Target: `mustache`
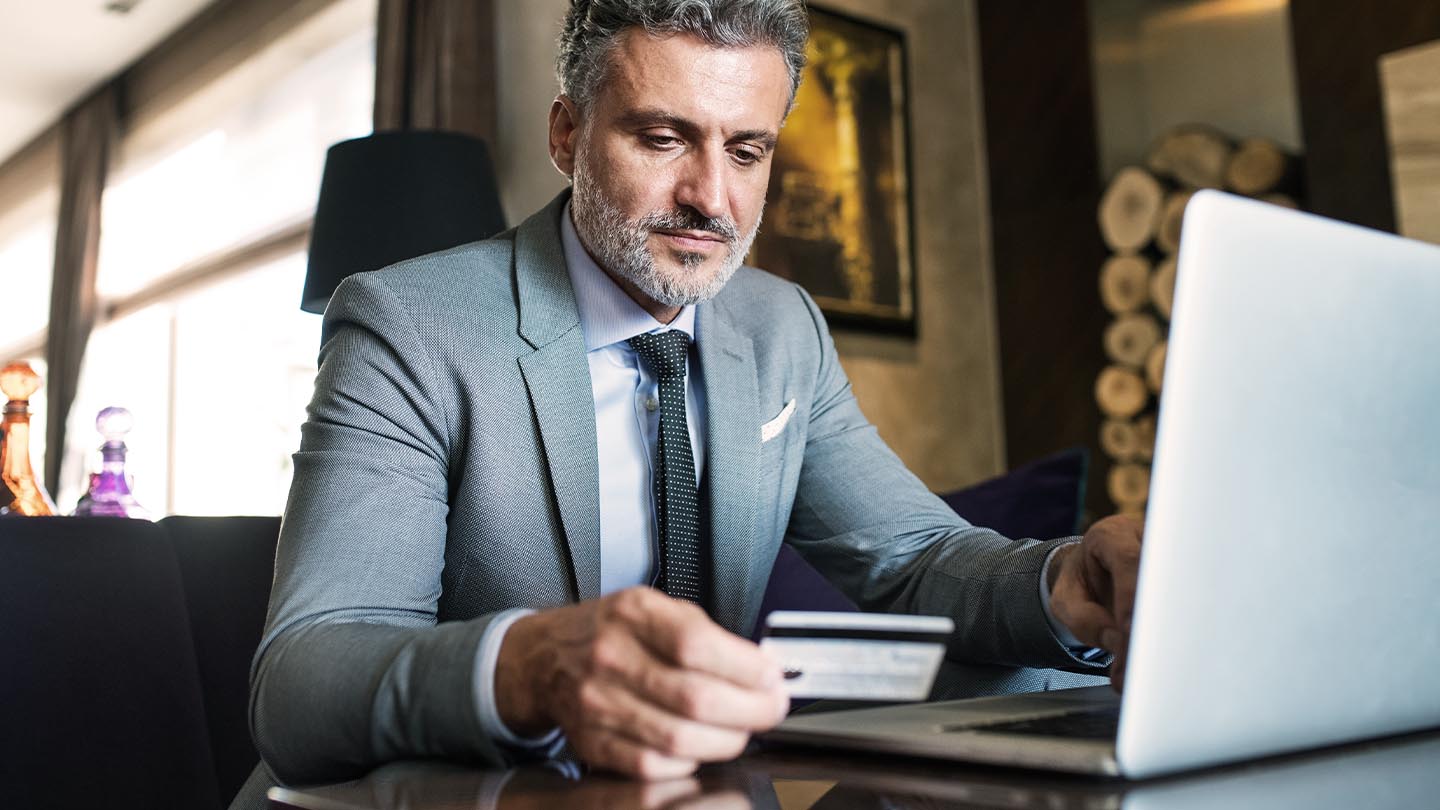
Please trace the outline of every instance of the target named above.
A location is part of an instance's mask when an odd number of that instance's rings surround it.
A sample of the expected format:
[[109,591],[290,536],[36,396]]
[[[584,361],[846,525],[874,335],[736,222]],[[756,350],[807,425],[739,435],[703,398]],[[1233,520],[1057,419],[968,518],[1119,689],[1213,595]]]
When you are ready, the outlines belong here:
[[636,223],[642,228],[649,231],[660,230],[683,230],[702,231],[716,234],[732,244],[740,238],[738,227],[728,218],[710,218],[691,208],[681,208],[668,211],[654,212],[643,217]]

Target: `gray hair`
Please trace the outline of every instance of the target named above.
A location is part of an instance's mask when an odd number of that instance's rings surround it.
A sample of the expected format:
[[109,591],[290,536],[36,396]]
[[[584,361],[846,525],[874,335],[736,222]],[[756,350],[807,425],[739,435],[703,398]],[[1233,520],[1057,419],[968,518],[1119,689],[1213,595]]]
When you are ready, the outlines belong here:
[[748,47],[766,44],[777,48],[786,62],[791,83],[790,105],[794,100],[805,62],[805,48],[808,36],[808,19],[803,0],[572,0],[559,40],[557,75],[561,89],[584,112],[595,99],[607,76],[611,52],[620,33],[634,26],[653,36],[665,37],[688,33],[715,47]]

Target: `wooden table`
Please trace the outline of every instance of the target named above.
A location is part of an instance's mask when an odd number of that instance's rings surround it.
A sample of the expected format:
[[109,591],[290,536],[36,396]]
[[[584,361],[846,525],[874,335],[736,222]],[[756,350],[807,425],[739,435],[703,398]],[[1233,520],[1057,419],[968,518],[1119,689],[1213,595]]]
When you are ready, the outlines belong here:
[[359,781],[302,789],[272,788],[271,806],[288,810],[439,810],[611,808],[651,808],[707,810],[801,810],[994,808],[1166,810],[1268,808],[1440,808],[1440,733],[1430,733],[1275,759],[1140,783],[971,766],[946,762],[793,750],[756,751],[728,764],[703,768],[696,778],[646,784],[603,774],[580,775],[572,763],[529,765],[504,772],[431,762],[397,763],[381,768]]

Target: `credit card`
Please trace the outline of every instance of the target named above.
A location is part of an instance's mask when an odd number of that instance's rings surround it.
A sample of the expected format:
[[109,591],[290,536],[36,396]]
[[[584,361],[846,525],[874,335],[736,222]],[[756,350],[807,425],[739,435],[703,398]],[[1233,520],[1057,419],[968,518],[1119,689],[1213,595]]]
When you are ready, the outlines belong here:
[[949,617],[837,612],[775,611],[766,616],[761,645],[779,659],[786,675],[786,685],[792,698],[891,701],[920,701],[928,697],[954,625]]

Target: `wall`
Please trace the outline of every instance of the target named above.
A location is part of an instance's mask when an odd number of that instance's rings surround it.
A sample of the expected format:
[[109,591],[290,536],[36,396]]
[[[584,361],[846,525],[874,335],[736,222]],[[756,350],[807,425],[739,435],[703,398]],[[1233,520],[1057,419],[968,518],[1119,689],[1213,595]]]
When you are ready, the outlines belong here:
[[559,89],[554,76],[554,61],[560,21],[569,5],[568,0],[496,0],[495,9],[498,128],[496,151],[497,170],[503,207],[512,225],[547,204],[567,183],[549,162],[546,134],[549,107]]
[[906,32],[909,62],[910,104],[919,332],[915,341],[851,333],[836,335],[837,344],[863,410],[898,454],[933,490],[951,489],[1000,472],[1005,466],[996,340],[983,175],[978,80],[972,3],[945,0],[832,0],[826,6],[886,24]]
[[[827,0],[823,6],[901,29],[906,33],[909,56],[912,166],[914,187],[919,336],[915,340],[838,331],[834,338],[864,412],[905,462],[934,490],[956,488],[1000,472],[1005,467],[992,287],[987,244],[972,3],[953,0]],[[496,6],[500,133],[497,144],[502,200],[512,223],[546,203],[565,183],[550,165],[545,144],[546,114],[557,88],[553,76],[554,44],[566,0],[500,0]]]
[[1142,161],[1153,139],[1175,126],[1195,122],[1207,123],[1236,137],[1265,136],[1293,152],[1303,152],[1289,25],[1288,0],[1090,0],[1096,110],[1102,177],[1108,179],[1122,167]]
[[1429,43],[1382,57],[1380,63],[1398,230],[1403,235],[1440,244],[1440,80],[1440,39]]
[[1380,61],[1384,55],[1440,38],[1440,4],[1432,0],[1374,0],[1368,3],[1355,3],[1350,0],[1291,0],[1290,16],[1296,80],[1306,152],[1305,172],[1307,208],[1322,215],[1381,230],[1394,231],[1396,219],[1382,97]]
[[1098,445],[1100,415],[1093,397],[1094,378],[1105,363],[1101,337],[1108,317],[1100,303],[1096,277],[1106,253],[1094,218],[1100,193],[1086,7],[1081,3],[1051,3],[1044,14],[1036,14],[1032,4],[985,0],[978,5],[977,38],[980,44],[988,202],[1007,453],[1011,465],[1019,465],[1073,446],[1086,446],[1092,451],[1085,501],[1091,518],[1110,511],[1105,484],[1108,465]]

